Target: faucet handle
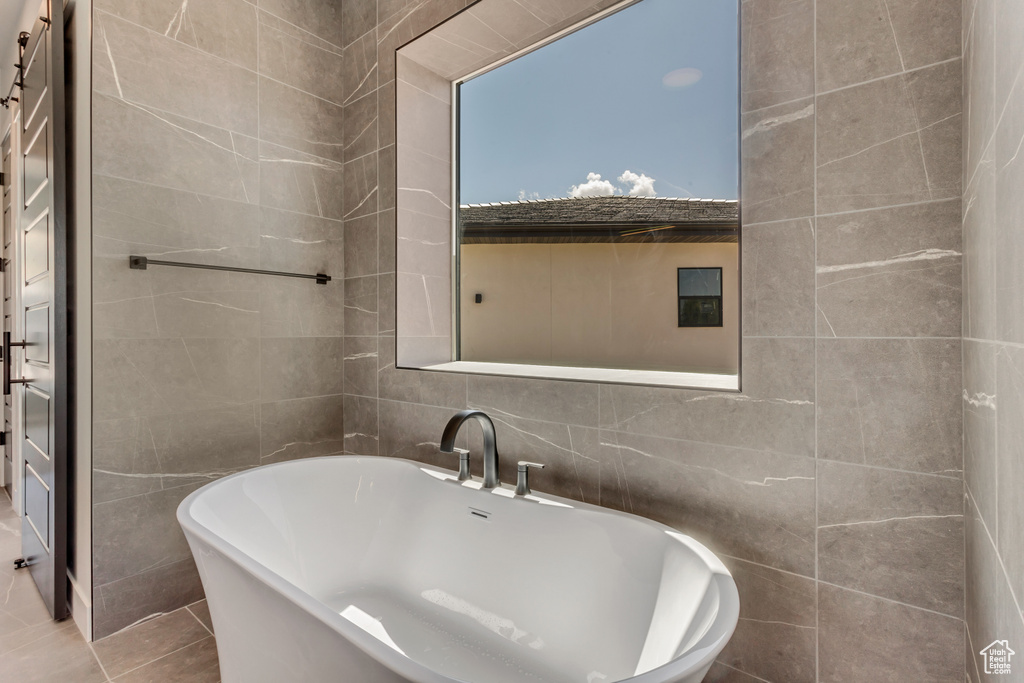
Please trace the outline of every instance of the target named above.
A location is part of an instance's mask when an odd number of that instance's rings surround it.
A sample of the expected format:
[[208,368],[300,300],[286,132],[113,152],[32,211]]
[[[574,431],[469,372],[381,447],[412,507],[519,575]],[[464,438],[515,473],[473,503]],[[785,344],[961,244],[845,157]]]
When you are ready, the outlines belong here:
[[453,448],[453,452],[458,453],[459,457],[459,470],[458,481],[465,481],[473,479],[470,472],[470,452],[468,449],[456,448]]
[[515,491],[515,495],[520,496],[525,496],[531,493],[528,482],[528,472],[530,467],[543,469],[546,466],[543,464],[525,461],[518,461],[517,484]]

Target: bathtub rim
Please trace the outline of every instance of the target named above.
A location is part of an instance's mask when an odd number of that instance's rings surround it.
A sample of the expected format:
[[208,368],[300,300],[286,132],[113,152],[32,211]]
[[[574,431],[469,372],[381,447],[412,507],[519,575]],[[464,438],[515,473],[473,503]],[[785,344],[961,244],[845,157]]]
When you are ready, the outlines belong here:
[[[328,455],[263,465],[231,474],[204,485],[184,498],[177,508],[176,517],[187,537],[192,534],[215,551],[229,559],[254,579],[283,596],[323,624],[340,635],[383,666],[408,679],[434,683],[466,683],[434,670],[407,656],[396,657],[395,651],[370,634],[344,619],[316,598],[260,563],[226,539],[211,530],[191,515],[191,507],[197,499],[214,491],[218,486],[235,478],[251,475],[255,471],[297,466],[314,461],[367,460],[403,464],[452,476],[458,473],[432,465],[400,457],[360,455]],[[682,655],[644,673],[619,680],[634,683],[663,683],[710,667],[731,638],[738,624],[739,610],[739,595],[731,574],[715,553],[688,534],[646,517],[544,493],[532,492],[535,497],[576,508],[638,520],[686,539],[684,543],[707,564],[719,591],[719,608],[711,627],[692,648]],[[201,559],[192,552],[198,566]],[[708,563],[708,556],[714,559],[714,564]]]

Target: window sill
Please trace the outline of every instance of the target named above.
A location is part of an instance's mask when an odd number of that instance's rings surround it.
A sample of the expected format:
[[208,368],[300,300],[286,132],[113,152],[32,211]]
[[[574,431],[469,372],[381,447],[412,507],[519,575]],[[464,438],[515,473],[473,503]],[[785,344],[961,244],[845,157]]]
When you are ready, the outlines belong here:
[[534,365],[469,361],[453,361],[418,367],[419,370],[536,378],[620,384],[659,386],[706,390],[739,391],[739,376],[722,374],[635,370],[580,367]]

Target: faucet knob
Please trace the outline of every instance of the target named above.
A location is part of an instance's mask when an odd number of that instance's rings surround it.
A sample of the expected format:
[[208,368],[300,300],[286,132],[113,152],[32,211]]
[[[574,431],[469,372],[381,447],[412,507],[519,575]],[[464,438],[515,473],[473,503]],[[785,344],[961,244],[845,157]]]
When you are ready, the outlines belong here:
[[464,481],[471,480],[472,476],[470,472],[470,450],[455,447],[452,451],[458,453],[459,457],[459,470],[458,481]]
[[525,496],[531,493],[528,482],[528,476],[529,468],[538,468],[542,469],[546,466],[543,464],[525,461],[518,461],[517,484],[515,491],[515,495],[520,496]]

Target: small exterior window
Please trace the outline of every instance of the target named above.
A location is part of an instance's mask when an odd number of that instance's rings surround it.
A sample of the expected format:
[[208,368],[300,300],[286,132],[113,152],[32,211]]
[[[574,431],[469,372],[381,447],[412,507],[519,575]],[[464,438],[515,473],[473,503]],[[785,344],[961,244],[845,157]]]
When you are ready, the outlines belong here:
[[722,307],[722,268],[678,268],[678,327],[719,327],[723,326]]

